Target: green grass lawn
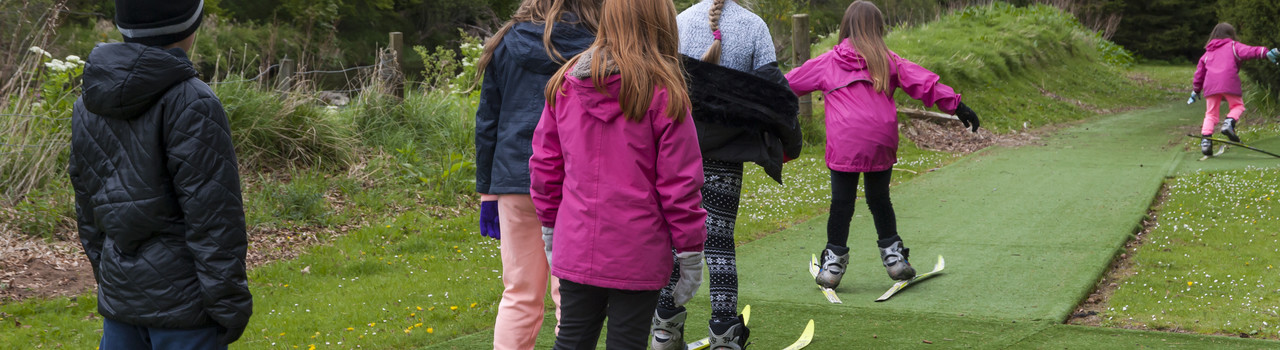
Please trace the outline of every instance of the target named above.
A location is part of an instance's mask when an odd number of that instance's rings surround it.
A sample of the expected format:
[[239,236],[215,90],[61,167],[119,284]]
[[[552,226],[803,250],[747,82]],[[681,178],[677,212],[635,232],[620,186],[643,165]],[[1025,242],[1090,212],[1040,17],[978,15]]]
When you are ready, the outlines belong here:
[[1157,223],[1133,258],[1134,273],[1121,281],[1102,317],[1108,325],[1191,331],[1201,333],[1245,334],[1271,338],[1280,337],[1280,255],[1277,249],[1280,244],[1280,222],[1277,217],[1280,211],[1280,167],[1216,172],[1201,172],[1169,180],[1166,185],[1170,197],[1156,209]]

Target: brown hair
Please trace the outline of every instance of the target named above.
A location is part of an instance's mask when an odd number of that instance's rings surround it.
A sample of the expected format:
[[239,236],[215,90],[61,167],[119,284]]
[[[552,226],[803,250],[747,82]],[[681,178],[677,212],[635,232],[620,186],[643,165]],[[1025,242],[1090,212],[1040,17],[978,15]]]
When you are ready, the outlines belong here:
[[1233,26],[1225,22],[1223,22],[1216,25],[1210,35],[1209,42],[1217,39],[1228,38],[1236,41],[1236,32]]
[[493,58],[493,53],[505,35],[517,23],[521,22],[544,23],[543,43],[548,56],[557,61],[564,62],[565,58],[557,51],[551,41],[554,24],[562,19],[564,12],[574,13],[579,19],[572,24],[581,24],[594,33],[598,27],[598,19],[601,0],[523,0],[512,18],[508,21],[491,37],[487,40],[483,51],[478,61],[477,66],[475,83],[478,84],[483,78],[484,71]]
[[841,22],[839,33],[839,39],[848,39],[851,46],[865,59],[875,90],[882,93],[888,89],[891,71],[890,52],[883,40],[885,33],[885,26],[882,12],[873,3],[859,0],[849,5]]
[[[720,20],[727,0],[714,0],[712,6],[708,11],[710,30],[714,33],[719,31]],[[702,61],[716,64],[720,64],[721,60],[722,46],[722,41],[718,38],[714,38],[712,44],[701,58]]]
[[[621,88],[618,96],[622,111],[629,121],[641,121],[651,105],[655,87],[665,87],[669,97],[666,108],[666,117],[682,122],[689,111],[690,103],[679,57],[679,43],[675,8],[671,0],[607,0],[603,6],[600,25],[596,40],[588,50],[594,50],[590,64],[590,74],[597,91],[604,93],[606,79],[615,68],[621,75]],[[545,91],[547,103],[553,107],[564,83],[566,72],[574,67],[583,56],[579,55],[563,66],[550,80]],[[611,61],[617,67],[606,67],[607,61]]]

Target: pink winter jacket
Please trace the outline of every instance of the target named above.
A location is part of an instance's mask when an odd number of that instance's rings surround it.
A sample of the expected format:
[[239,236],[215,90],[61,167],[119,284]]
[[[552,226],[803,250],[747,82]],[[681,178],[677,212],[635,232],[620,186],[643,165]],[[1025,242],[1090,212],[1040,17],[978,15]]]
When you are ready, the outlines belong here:
[[962,97],[940,81],[938,75],[890,51],[893,72],[886,93],[877,92],[873,86],[865,60],[845,39],[828,52],[806,62],[786,75],[792,89],[798,96],[821,90],[825,97],[827,135],[825,160],[830,169],[843,172],[874,172],[888,170],[897,162],[896,155],[899,139],[896,108],[892,95],[898,87],[914,98],[931,107],[935,105],[944,112],[954,113]]
[[1228,38],[1211,40],[1205,47],[1206,52],[1199,60],[1193,79],[1193,89],[1205,96],[1220,94],[1242,95],[1241,81],[1238,72],[1238,65],[1241,61],[1264,58],[1268,49],[1264,47],[1258,47],[1245,45]]
[[567,76],[554,108],[546,106],[533,136],[533,154],[530,160],[531,194],[539,218],[544,226],[554,228],[552,274],[566,280],[599,287],[629,290],[658,290],[667,284],[673,264],[672,252],[703,251],[706,235],[706,213],[702,206],[703,167],[695,128],[691,117],[677,123],[664,115],[668,97],[666,89],[656,89],[647,116],[640,122],[627,121],[616,97],[620,87],[620,74],[606,78],[608,96],[596,91],[590,78],[583,79]]

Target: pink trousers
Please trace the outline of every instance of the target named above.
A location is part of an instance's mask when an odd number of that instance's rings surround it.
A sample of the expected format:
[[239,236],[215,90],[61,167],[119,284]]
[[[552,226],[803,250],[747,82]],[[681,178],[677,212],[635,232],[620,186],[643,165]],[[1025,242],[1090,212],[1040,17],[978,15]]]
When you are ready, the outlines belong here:
[[498,309],[494,332],[494,350],[534,350],[536,338],[543,323],[545,306],[544,301],[549,286],[553,301],[556,305],[556,320],[560,318],[559,279],[550,276],[550,271],[541,234],[541,224],[537,217],[530,195],[524,194],[508,194],[498,196],[498,212],[501,235],[500,246],[503,269],[502,275],[504,290]]
[[1206,106],[1206,112],[1202,127],[1202,135],[1212,135],[1215,131],[1215,127],[1218,123],[1220,119],[1219,115],[1221,102],[1224,99],[1228,100],[1229,110],[1227,117],[1238,121],[1246,109],[1243,103],[1241,96],[1228,94],[1216,94],[1205,98]]

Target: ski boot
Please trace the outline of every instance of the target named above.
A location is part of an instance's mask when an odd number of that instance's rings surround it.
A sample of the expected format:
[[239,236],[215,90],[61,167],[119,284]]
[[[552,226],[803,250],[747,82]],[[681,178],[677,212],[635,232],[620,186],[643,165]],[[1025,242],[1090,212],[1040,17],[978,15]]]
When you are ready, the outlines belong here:
[[736,317],[726,320],[713,319],[710,323],[710,343],[708,347],[709,350],[742,350],[746,348],[749,335],[749,331],[741,314]]
[[1240,142],[1240,139],[1237,134],[1235,130],[1235,126],[1238,121],[1237,119],[1225,118],[1222,124],[1221,133],[1227,136],[1231,141],[1236,142]]
[[916,276],[916,272],[910,264],[908,260],[909,252],[909,248],[902,248],[902,241],[896,241],[888,247],[879,249],[882,261],[890,278],[896,280],[908,280]]
[[683,350],[687,348],[683,338],[684,325],[687,314],[686,310],[683,306],[676,309],[667,309],[660,306],[656,308],[652,323],[651,332],[652,338],[650,347],[654,350]]
[[[1203,155],[1207,157],[1212,156],[1213,152],[1212,147],[1213,145],[1211,140],[1207,139],[1201,139],[1200,148]],[[1212,135],[1204,135],[1207,137]]]
[[[822,252],[820,260],[820,270],[815,278],[815,282],[822,287],[834,289],[839,285],[848,263],[849,257],[848,248],[835,246],[829,244],[826,249]],[[837,254],[837,251],[842,251],[842,253]]]

